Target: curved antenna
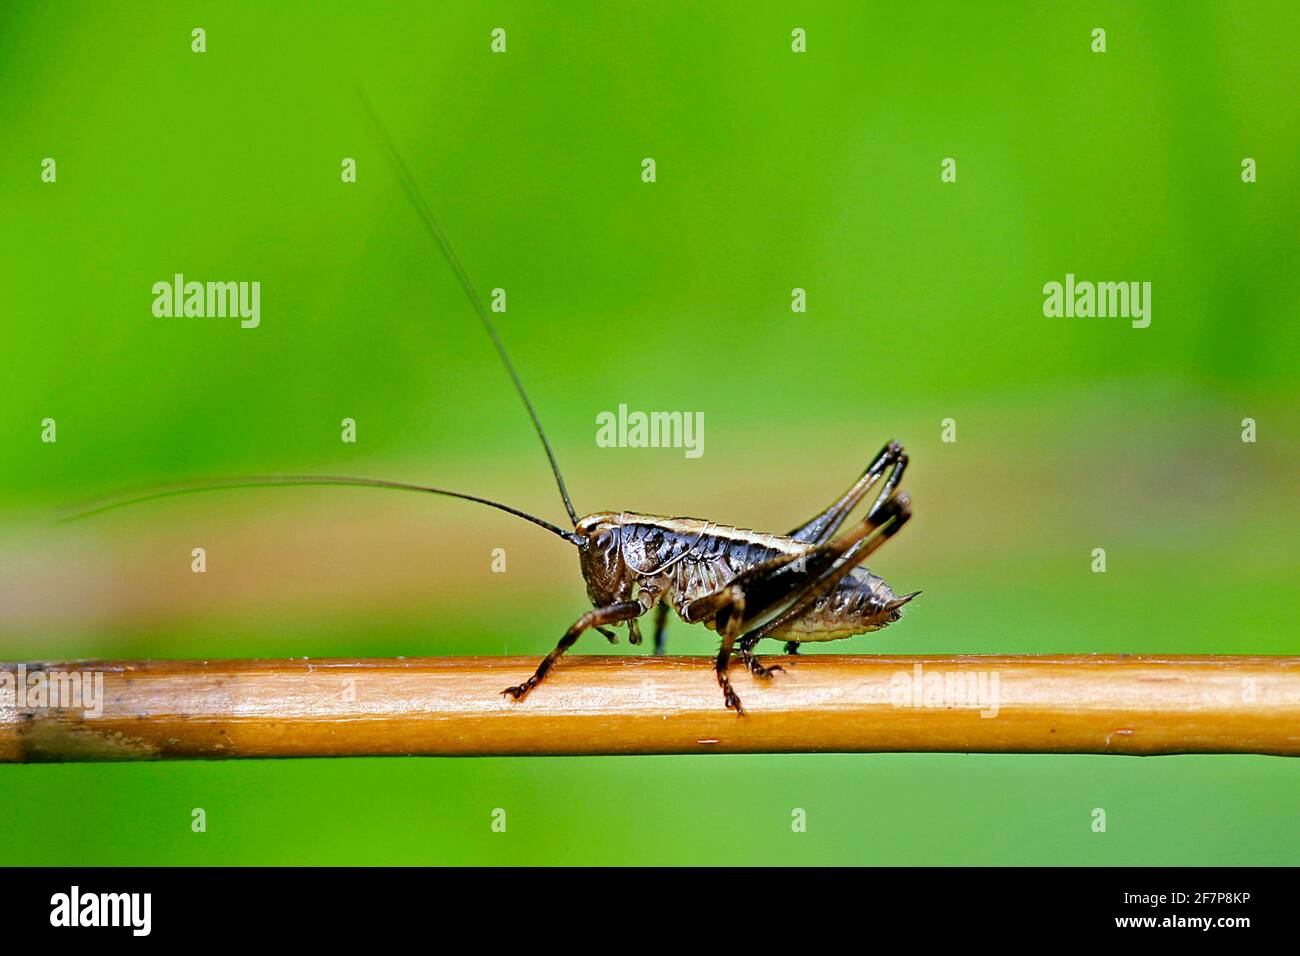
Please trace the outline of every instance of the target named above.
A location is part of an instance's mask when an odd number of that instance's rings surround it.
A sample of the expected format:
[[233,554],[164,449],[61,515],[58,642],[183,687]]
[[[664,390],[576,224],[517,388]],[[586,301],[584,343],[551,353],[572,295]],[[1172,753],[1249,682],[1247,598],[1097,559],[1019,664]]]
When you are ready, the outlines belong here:
[[581,545],[581,536],[561,528],[545,520],[505,504],[477,496],[433,487],[389,480],[340,476],[293,475],[266,475],[262,476],[243,476],[159,486],[137,494],[112,496],[87,503],[83,508],[60,519],[64,523],[81,519],[131,505],[164,498],[207,491],[278,486],[348,486],[371,487],[436,494],[479,503],[519,517],[541,527],[574,544]]
[[447,237],[420,193],[416,183],[363,90],[358,85],[357,94],[367,115],[398,174],[399,180],[427,230],[434,238],[455,273],[480,319],[529,414],[546,453],[564,504],[574,526],[578,524],[578,516],[572,504],[554,453],[537,414],[473,283]]

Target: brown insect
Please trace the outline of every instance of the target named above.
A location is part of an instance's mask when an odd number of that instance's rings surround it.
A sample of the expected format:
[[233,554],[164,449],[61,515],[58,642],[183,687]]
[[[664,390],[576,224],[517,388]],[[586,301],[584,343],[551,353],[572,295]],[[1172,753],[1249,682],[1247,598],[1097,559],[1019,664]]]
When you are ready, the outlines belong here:
[[[631,644],[641,644],[639,619],[654,609],[654,653],[663,654],[667,613],[670,606],[684,622],[704,624],[722,637],[714,666],[726,708],[745,713],[727,672],[736,652],[756,678],[771,678],[780,666],[764,666],[752,651],[761,638],[784,639],[786,653],[795,654],[803,642],[834,640],[879,629],[901,618],[901,608],[920,592],[899,596],[863,563],[909,520],[911,500],[898,487],[909,460],[900,444],[889,442],[848,490],[811,519],[783,535],[766,534],[691,518],[673,518],[626,512],[599,512],[578,518],[548,439],[475,287],[372,110],[371,117],[407,194],[462,284],[528,412],[548,458],[573,530],[568,530],[508,505],[470,494],[402,482],[343,476],[275,475],[233,478],[159,488],[147,493],[98,503],[71,517],[80,518],[130,504],[199,491],[279,485],[341,485],[389,488],[443,495],[480,503],[525,519],[577,546],[581,570],[593,608],[579,617],[526,681],[502,692],[518,702],[535,688],[584,631],[594,628],[613,643],[618,639],[610,627],[627,625]],[[879,485],[880,489],[863,520],[837,536],[848,515]]]

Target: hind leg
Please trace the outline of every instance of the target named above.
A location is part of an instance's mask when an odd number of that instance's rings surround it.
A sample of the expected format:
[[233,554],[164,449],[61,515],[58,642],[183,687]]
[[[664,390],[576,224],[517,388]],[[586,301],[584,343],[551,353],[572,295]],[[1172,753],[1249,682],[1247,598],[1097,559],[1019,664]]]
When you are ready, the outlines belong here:
[[754,677],[765,679],[770,679],[777,672],[783,672],[784,668],[779,665],[764,666],[753,653],[753,647],[760,638],[747,635],[739,641],[739,649],[743,660]]
[[876,515],[897,487],[908,464],[908,458],[902,446],[891,440],[877,455],[855,483],[839,498],[804,524],[788,532],[789,537],[811,544],[821,544],[831,539],[843,522],[887,471],[892,468],[884,486],[873,504],[868,516]]
[[778,614],[760,626],[746,633],[741,640],[742,653],[747,645],[750,649],[759,640],[774,633],[779,633],[811,610],[817,601],[834,592],[842,578],[865,560],[903,527],[911,517],[910,499],[904,492],[898,492],[878,507],[874,507],[856,534],[849,532],[844,536],[849,539],[848,547],[843,550],[840,563],[829,572],[820,576],[801,592]]
[[736,637],[748,614],[753,620],[784,607],[772,621],[744,635],[741,653],[755,676],[769,676],[774,668],[765,668],[751,655],[754,642],[806,612],[819,598],[834,591],[843,577],[885,543],[910,518],[910,501],[900,491],[858,525],[836,539],[802,554],[783,555],[746,569],[716,591],[691,601],[681,615],[689,624],[711,620],[723,638],[715,668],[727,708],[745,713],[729,682],[727,670]]

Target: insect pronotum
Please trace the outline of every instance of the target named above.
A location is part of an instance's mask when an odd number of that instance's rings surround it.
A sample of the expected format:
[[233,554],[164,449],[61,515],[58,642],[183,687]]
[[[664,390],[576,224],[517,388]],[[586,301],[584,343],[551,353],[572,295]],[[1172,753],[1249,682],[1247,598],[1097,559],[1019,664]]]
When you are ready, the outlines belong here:
[[[550,442],[477,291],[379,119],[363,96],[363,106],[407,196],[458,278],[524,404],[546,454],[573,530],[568,530],[511,506],[475,495],[404,482],[346,476],[280,475],[236,477],[168,486],[102,500],[69,517],[74,520],[136,503],[202,491],[270,486],[338,485],[387,488],[448,496],[483,504],[528,520],[576,546],[592,609],[579,616],[525,681],[501,692],[519,702],[544,680],[567,649],[588,629],[595,629],[613,643],[618,637],[608,628],[627,625],[630,643],[641,644],[640,618],[654,609],[654,653],[663,654],[667,613],[670,606],[684,622],[703,624],[721,635],[714,668],[726,707],[744,715],[742,704],[729,679],[729,665],[737,652],[754,677],[768,679],[781,667],[763,665],[752,651],[762,638],[784,639],[786,653],[795,654],[802,642],[834,640],[883,628],[901,617],[901,608],[920,592],[899,596],[863,563],[909,520],[911,500],[898,487],[909,460],[901,445],[889,441],[848,490],[812,518],[783,535],[761,533],[692,518],[675,518],[628,512],[596,512],[580,518],[572,504]],[[863,521],[836,535],[850,514],[878,484],[880,488]]]

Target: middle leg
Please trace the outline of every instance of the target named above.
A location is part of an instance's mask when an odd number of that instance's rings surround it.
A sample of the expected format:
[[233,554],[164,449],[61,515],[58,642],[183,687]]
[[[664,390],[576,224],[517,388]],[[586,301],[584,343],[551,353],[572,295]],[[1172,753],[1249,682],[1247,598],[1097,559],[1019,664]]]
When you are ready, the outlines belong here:
[[717,681],[723,692],[725,708],[737,710],[738,716],[744,716],[745,711],[730,682],[728,671],[734,645],[739,635],[745,612],[746,598],[743,586],[733,583],[710,594],[697,599],[688,606],[688,618],[694,622],[712,618],[721,639],[718,653],[715,662],[715,673]]
[[669,607],[668,602],[662,602],[656,607],[654,623],[653,652],[654,656],[663,656],[666,648],[666,629]]

